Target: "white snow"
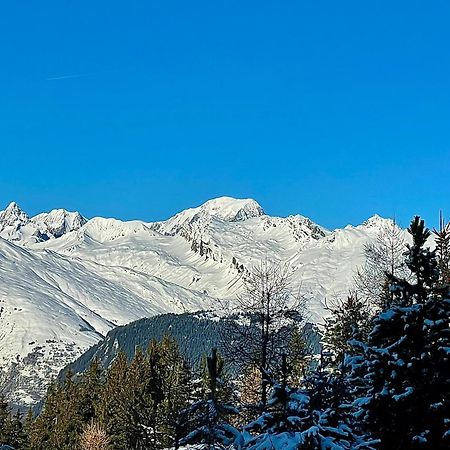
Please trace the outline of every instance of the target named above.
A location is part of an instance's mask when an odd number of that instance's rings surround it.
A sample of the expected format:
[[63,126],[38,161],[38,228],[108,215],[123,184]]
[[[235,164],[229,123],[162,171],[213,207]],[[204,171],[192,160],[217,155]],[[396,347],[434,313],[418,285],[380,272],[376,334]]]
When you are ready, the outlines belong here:
[[319,320],[325,315],[324,300],[331,297],[343,297],[352,285],[354,269],[363,263],[363,245],[375,238],[385,219],[377,218],[359,226],[329,231],[300,215],[283,218],[267,216],[255,200],[241,200],[223,197],[184,211],[163,222],[146,223],[141,221],[124,222],[114,219],[96,218],[86,221],[80,214],[57,210],[30,219],[14,202],[0,216],[0,367],[5,378],[13,374],[18,385],[14,401],[28,404],[35,393],[42,394],[48,381],[67,363],[96,342],[113,327],[143,317],[165,312],[178,313],[203,309],[220,309],[223,301],[233,301],[242,289],[242,275],[263,258],[288,263],[292,272],[292,287],[308,297],[311,320]]

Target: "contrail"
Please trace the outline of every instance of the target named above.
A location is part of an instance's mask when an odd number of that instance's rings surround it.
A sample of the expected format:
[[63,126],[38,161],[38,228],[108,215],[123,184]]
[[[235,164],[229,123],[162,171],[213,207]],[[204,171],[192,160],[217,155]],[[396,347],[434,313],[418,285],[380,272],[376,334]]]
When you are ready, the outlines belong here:
[[51,77],[46,78],[46,81],[51,81],[69,79],[85,77],[87,75],[83,74],[73,74],[71,75],[66,75]]

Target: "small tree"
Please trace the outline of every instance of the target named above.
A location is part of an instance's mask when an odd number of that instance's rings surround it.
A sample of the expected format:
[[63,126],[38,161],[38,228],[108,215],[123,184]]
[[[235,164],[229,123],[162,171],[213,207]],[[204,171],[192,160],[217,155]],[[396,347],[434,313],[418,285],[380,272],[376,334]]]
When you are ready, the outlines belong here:
[[444,219],[441,212],[440,214],[439,225],[439,230],[434,229],[433,232],[435,236],[436,250],[436,255],[438,260],[438,264],[440,272],[440,280],[441,284],[450,284],[450,222],[445,225]]
[[165,336],[159,344],[159,357],[156,363],[157,370],[160,381],[160,388],[162,396],[159,398],[155,398],[157,405],[156,439],[162,448],[167,448],[172,446],[178,437],[178,431],[177,427],[179,418],[180,411],[187,407],[191,394],[191,374],[186,362],[181,354],[179,347],[175,340],[169,336]]
[[92,420],[97,419],[98,411],[98,407],[102,393],[104,381],[104,374],[99,359],[95,358],[90,364],[87,370],[83,373],[78,381],[79,393],[79,404],[80,414],[84,423],[90,423]]
[[192,405],[182,414],[186,419],[185,428],[194,429],[185,438],[181,440],[180,444],[197,444],[196,448],[201,449],[227,449],[234,445],[240,445],[241,434],[227,422],[227,417],[231,415],[238,414],[238,410],[229,403],[222,403],[220,400],[220,392],[223,388],[224,383],[222,378],[223,370],[223,363],[218,357],[217,350],[213,348],[211,356],[207,358],[208,386],[207,398],[198,400]]
[[255,420],[260,413],[260,409],[259,404],[261,400],[261,386],[262,377],[260,369],[259,369],[254,366],[249,366],[244,372],[240,381],[240,390],[239,405],[241,413],[239,417],[242,422],[249,422]]
[[290,339],[289,345],[287,349],[287,361],[290,368],[289,373],[289,384],[294,387],[299,387],[301,383],[311,368],[311,363],[313,359],[314,351],[312,344],[308,339],[312,332],[307,333],[305,328],[301,329],[295,328]]
[[99,421],[104,427],[111,441],[113,448],[126,448],[128,432],[127,423],[127,409],[126,405],[127,393],[127,383],[129,366],[126,354],[121,350],[113,361],[106,374],[106,378],[98,404],[96,408]]
[[331,313],[329,317],[325,319],[323,339],[325,348],[334,355],[335,368],[343,362],[345,354],[349,351],[351,347],[349,343],[350,339],[366,340],[370,325],[370,322],[373,315],[371,309],[367,304],[367,302],[360,299],[356,292],[350,292],[346,299],[340,303],[339,302],[332,306],[328,306],[328,309]]
[[392,297],[392,293],[389,290],[389,285],[388,276],[395,276],[401,278],[407,278],[409,274],[408,269],[404,261],[404,253],[406,250],[406,241],[403,235],[403,231],[399,228],[394,219],[383,223],[378,233],[374,242],[369,243],[364,246],[364,251],[365,261],[364,266],[358,269],[355,278],[356,289],[362,299],[366,300],[371,307],[377,310],[384,309]]
[[80,443],[80,450],[110,450],[111,448],[110,440],[104,428],[97,423],[92,422],[85,427],[81,436]]
[[[225,333],[223,347],[227,357],[243,371],[250,367],[256,367],[261,373],[261,387],[260,410],[264,409],[267,402],[270,381],[266,375],[272,373],[280,364],[281,353],[285,353],[293,332],[304,324],[305,315],[304,300],[301,296],[294,293],[290,285],[289,268],[265,261],[253,269],[245,280],[245,292],[237,298],[236,308],[229,311],[227,332]],[[244,320],[245,326],[241,325]]]
[[11,411],[9,407],[5,397],[0,393],[0,445],[5,444],[13,445],[14,435],[14,426],[13,419],[11,415]]

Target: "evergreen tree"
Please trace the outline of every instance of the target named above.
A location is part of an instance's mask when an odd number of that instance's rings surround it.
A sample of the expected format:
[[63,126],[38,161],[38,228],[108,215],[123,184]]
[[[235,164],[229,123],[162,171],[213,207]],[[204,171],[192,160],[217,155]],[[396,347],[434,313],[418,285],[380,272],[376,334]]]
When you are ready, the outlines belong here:
[[436,254],[438,260],[438,264],[440,272],[440,280],[441,284],[446,285],[450,285],[450,223],[445,224],[443,217],[441,212],[439,223],[440,223],[439,230],[434,229],[433,232],[435,234]]
[[57,383],[51,382],[47,390],[43,408],[41,412],[32,425],[29,437],[30,447],[34,450],[56,450],[54,443],[53,435],[58,416],[60,389]]
[[27,412],[24,422],[23,426],[24,436],[23,442],[21,443],[20,448],[22,450],[33,450],[33,447],[31,441],[31,436],[33,431],[34,419],[32,408],[30,407]]
[[295,387],[299,387],[303,378],[305,377],[311,365],[313,350],[309,344],[305,335],[305,331],[295,328],[290,339],[288,350],[288,363],[290,367],[289,376],[289,384]]
[[343,414],[339,414],[340,402],[340,397],[333,392],[333,387],[336,383],[333,375],[321,370],[310,377],[308,388],[299,389],[288,386],[289,368],[284,357],[281,370],[282,376],[280,381],[272,384],[271,397],[269,401],[267,410],[256,420],[244,428],[244,450],[265,450],[294,449],[315,450],[330,449],[337,450],[364,449],[368,450],[374,448],[375,441],[368,440],[354,432]]
[[13,448],[21,450],[25,450],[28,444],[27,440],[26,429],[25,431],[22,415],[18,410],[10,419],[10,432],[9,443]]
[[134,357],[128,369],[126,378],[123,403],[120,410],[125,427],[127,449],[145,450],[157,448],[157,444],[155,440],[156,414],[156,409],[153,396],[160,392],[155,384],[155,377],[151,377],[151,367],[149,361],[145,356],[142,350],[138,348]]
[[349,342],[352,338],[362,341],[366,340],[369,329],[372,316],[371,310],[367,304],[367,302],[360,299],[356,292],[350,292],[345,301],[328,308],[331,314],[325,321],[323,338],[323,342],[326,350],[332,353],[334,357],[334,364],[336,368],[343,362],[345,354],[351,349]]
[[55,423],[52,431],[51,440],[56,450],[72,450],[78,446],[80,436],[83,426],[83,420],[80,409],[80,391],[79,386],[74,379],[73,373],[70,370],[66,375],[64,381],[60,387],[57,406],[57,414]]
[[91,423],[93,419],[97,419],[99,405],[103,387],[103,371],[101,367],[99,359],[94,359],[86,371],[81,376],[78,382],[79,394],[79,412],[83,423]]
[[412,237],[413,243],[407,247],[406,264],[414,276],[414,282],[391,277],[392,300],[390,308],[376,316],[367,344],[356,341],[352,344],[357,350],[364,349],[363,357],[349,358],[353,380],[362,384],[361,379],[368,383],[368,387],[355,402],[359,419],[372,433],[381,439],[381,449],[392,450],[410,448],[431,449],[435,450],[448,448],[450,444],[450,365],[449,358],[450,338],[450,296],[447,288],[440,287],[438,266],[434,252],[425,247],[430,232],[419,217],[415,217],[408,230]]
[[106,378],[102,394],[96,407],[99,421],[104,427],[108,435],[111,439],[111,444],[114,449],[128,449],[127,444],[127,418],[126,403],[127,375],[129,367],[126,354],[121,350],[115,358],[106,374]]
[[196,448],[201,449],[226,449],[234,445],[238,446],[240,443],[241,435],[234,427],[229,424],[227,417],[238,413],[237,409],[229,403],[223,403],[219,400],[220,396],[220,392],[224,383],[222,378],[223,370],[223,363],[218,357],[216,349],[212,349],[212,356],[207,358],[208,381],[208,389],[207,398],[198,400],[184,412],[187,422],[186,427],[194,430],[181,440],[180,444],[197,444]]
[[12,417],[11,416],[11,412],[5,397],[0,393],[0,445],[5,444],[12,445],[13,425]]
[[161,448],[166,448],[172,446],[177,439],[179,414],[183,410],[188,406],[188,402],[190,398],[191,380],[190,370],[181,354],[178,346],[174,339],[166,335],[159,344],[159,352],[160,356],[157,365],[160,380],[162,397],[155,399],[157,406],[157,423],[156,438],[158,443]]

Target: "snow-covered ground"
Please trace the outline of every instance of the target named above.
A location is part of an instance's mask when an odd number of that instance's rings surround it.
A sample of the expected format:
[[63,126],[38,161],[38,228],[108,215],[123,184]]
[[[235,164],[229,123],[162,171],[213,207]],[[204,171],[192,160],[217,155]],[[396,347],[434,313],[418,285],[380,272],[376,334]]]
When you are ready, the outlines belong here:
[[224,197],[209,201],[197,208],[188,209],[163,222],[146,223],[139,221],[125,222],[113,219],[95,218],[87,221],[78,213],[57,210],[31,218],[14,203],[0,214],[0,375],[7,382],[7,392],[12,401],[23,404],[36,402],[43,393],[51,377],[115,326],[158,313],[194,311],[201,309],[219,309],[223,301],[232,301],[242,288],[242,278],[246,271],[263,259],[289,263],[294,287],[307,297],[312,320],[319,320],[325,314],[324,299],[344,296],[352,284],[354,269],[363,263],[363,245],[375,238],[386,219],[375,216],[360,226],[329,231],[300,215],[283,218],[267,216],[256,201]]

